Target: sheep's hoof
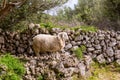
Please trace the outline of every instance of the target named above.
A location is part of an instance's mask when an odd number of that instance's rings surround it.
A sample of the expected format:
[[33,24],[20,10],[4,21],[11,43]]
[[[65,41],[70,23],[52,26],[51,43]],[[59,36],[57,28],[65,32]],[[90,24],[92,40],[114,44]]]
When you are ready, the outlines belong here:
[[40,57],[40,54],[36,54],[37,57]]

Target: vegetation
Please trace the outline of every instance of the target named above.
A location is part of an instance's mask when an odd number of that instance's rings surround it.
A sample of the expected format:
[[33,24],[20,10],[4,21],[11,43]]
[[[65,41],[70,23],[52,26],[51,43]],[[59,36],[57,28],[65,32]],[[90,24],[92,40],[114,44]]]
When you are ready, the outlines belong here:
[[65,11],[61,10],[58,14],[60,16],[56,17],[60,20],[71,21],[76,22],[76,21],[80,22],[84,22],[85,24],[92,25],[96,25],[100,27],[98,28],[105,29],[107,26],[107,29],[112,28],[110,29],[118,30],[120,25],[120,12],[119,8],[120,10],[119,4],[120,6],[120,1],[118,0],[78,0],[79,2],[77,6],[76,4],[75,10],[73,10],[70,8],[65,8]]
[[73,27],[70,29],[76,30],[81,29],[82,31],[89,32],[95,32],[99,30],[95,27],[93,26],[79,26],[77,27]]
[[38,78],[38,80],[44,80],[43,76],[41,74]]
[[3,29],[8,29],[6,30],[11,29],[9,30],[16,28],[16,27],[18,28],[23,26],[19,24],[21,24],[21,20],[23,22],[24,20],[25,24],[32,22],[39,22],[41,21],[41,17],[43,13],[43,11],[44,11],[53,7],[61,4],[67,1],[68,0],[61,0],[63,1],[59,0],[61,1],[57,0],[1,0],[0,3],[0,27]]
[[[120,72],[120,66],[118,66],[115,62],[108,65],[109,64],[102,64],[102,65],[96,62],[95,61],[92,65],[91,69],[90,70],[92,74],[87,80],[119,80]],[[116,67],[116,65],[117,65],[117,66]]]
[[23,75],[25,74],[25,69],[22,62],[21,62],[16,58],[10,55],[11,54],[7,54],[0,57],[0,65],[2,65],[0,68],[0,73],[1,77],[0,75],[0,80],[21,80]]
[[72,51],[76,54],[76,57],[77,55],[78,59],[82,59],[83,57],[83,52],[87,51],[86,50],[86,47],[83,45],[80,46],[80,47]]

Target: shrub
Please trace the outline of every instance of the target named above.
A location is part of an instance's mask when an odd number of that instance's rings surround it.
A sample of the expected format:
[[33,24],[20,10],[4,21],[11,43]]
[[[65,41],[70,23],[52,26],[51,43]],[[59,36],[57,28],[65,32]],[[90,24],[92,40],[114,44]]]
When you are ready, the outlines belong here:
[[82,59],[83,57],[83,52],[86,51],[86,47],[83,45],[80,46],[80,47],[74,50],[74,52],[79,59]]
[[96,32],[98,29],[96,27],[92,26],[77,26],[70,29],[76,30],[81,29],[82,31],[89,32]]
[[38,78],[38,80],[44,80],[43,76],[41,74]]
[[[4,75],[3,73],[2,76],[0,76],[1,79],[4,80],[21,80],[23,75],[24,75],[25,71],[25,69],[22,62],[18,61],[20,60],[14,57],[9,54],[7,54],[0,57],[0,65],[4,65],[6,67]],[[1,69],[0,74],[2,71]]]

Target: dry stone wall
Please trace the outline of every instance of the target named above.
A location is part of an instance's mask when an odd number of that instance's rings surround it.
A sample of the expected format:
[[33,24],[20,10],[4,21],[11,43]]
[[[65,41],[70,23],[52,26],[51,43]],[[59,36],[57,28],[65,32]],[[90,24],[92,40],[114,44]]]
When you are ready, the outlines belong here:
[[0,52],[2,53],[9,52],[16,55],[26,54],[29,55],[34,55],[34,51],[32,49],[32,39],[35,35],[40,34],[50,34],[54,35],[62,31],[64,31],[68,33],[69,37],[69,41],[66,42],[65,50],[66,52],[64,53],[68,53],[72,54],[72,50],[77,48],[81,46],[82,45],[86,46],[86,51],[84,53],[85,55],[89,55],[93,58],[95,59],[100,63],[109,63],[115,61],[117,61],[120,65],[120,31],[116,32],[112,31],[103,31],[99,30],[96,32],[85,32],[79,29],[75,31],[76,30],[72,30],[68,29],[62,30],[58,28],[52,28],[49,32],[47,29],[43,28],[36,28],[34,29],[26,29],[25,31],[21,32],[16,32],[2,31],[2,29],[0,29]]

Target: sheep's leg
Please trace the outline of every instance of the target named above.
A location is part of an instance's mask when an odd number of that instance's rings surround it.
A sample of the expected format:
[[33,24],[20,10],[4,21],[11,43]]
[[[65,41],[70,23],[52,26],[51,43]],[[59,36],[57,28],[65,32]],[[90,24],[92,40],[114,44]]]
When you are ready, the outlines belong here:
[[40,56],[39,51],[40,53],[39,49],[38,49],[33,46],[34,51],[36,56],[40,57],[38,56]]
[[60,50],[62,51],[60,52],[65,53],[65,50],[63,49]]
[[38,56],[40,56],[39,52],[35,52],[36,56],[40,57]]

